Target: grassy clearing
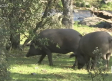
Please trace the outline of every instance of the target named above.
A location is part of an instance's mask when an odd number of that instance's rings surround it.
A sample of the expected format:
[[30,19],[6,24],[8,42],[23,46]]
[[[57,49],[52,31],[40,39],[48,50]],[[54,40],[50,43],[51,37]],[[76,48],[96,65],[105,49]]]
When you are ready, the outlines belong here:
[[[83,78],[85,77],[83,76],[87,76],[87,74],[85,70],[79,71],[81,70],[74,70],[70,68],[73,63],[73,59],[68,59],[68,55],[59,55],[55,54],[53,57],[53,59],[55,66],[51,67],[48,65],[48,61],[47,58],[45,58],[42,64],[43,65],[40,65],[36,64],[39,57],[38,55],[37,57],[25,58],[24,56],[14,57],[12,58],[11,56],[10,60],[11,68],[10,67],[11,74],[11,78],[12,76],[14,80],[19,81],[74,81],[74,79],[77,79],[83,75],[82,79]],[[32,73],[35,75],[30,74]],[[82,78],[78,79],[81,80],[81,79]]]
[[[27,53],[28,49],[27,48],[23,51],[25,52],[20,52],[16,51],[16,53],[11,53],[9,59],[10,68],[9,71],[11,72],[11,76],[13,80],[11,81],[91,81],[90,75],[88,75],[88,72],[84,69],[79,70],[77,69],[71,69],[71,65],[72,66],[74,62],[74,58],[71,58],[70,60],[69,55],[71,54],[53,54],[53,60],[54,66],[52,66],[52,67],[48,65],[48,59],[46,55],[46,57],[43,61],[41,65],[38,65],[37,62],[40,56],[38,56],[26,58],[25,55]],[[79,26],[81,27],[75,27],[74,29],[78,31],[82,34],[85,34],[90,32],[102,30],[103,31],[109,31],[109,32],[112,30],[101,29],[97,28],[83,27]],[[111,78],[112,74],[111,71],[110,66],[112,66],[112,59],[111,57],[109,65],[109,69],[108,74],[105,79],[107,80],[105,81],[111,81],[112,77]]]
[[[10,67],[11,76],[13,79],[13,81],[91,81],[91,80],[90,76],[89,76],[87,71],[84,69],[79,70],[77,69],[73,69],[69,68],[73,65],[74,61],[74,58],[70,59],[69,58],[69,54],[63,55],[64,54],[58,55],[59,54],[54,54],[53,57],[54,66],[52,66],[52,67],[48,65],[48,58],[46,57],[43,61],[41,65],[38,65],[37,62],[40,56],[38,56],[27,58],[26,59],[25,54],[15,54],[17,55],[13,55],[9,57],[9,62],[11,66]],[[111,75],[112,76],[110,72],[111,72],[109,69],[108,73],[109,73],[107,77],[106,75],[106,81],[110,81],[112,79]],[[110,64],[112,64],[112,60],[111,58]]]

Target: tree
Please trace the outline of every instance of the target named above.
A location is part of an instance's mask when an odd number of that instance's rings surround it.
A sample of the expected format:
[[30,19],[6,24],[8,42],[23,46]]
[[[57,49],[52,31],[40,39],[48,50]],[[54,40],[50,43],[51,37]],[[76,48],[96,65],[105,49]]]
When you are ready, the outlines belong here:
[[[36,36],[37,30],[39,31],[41,29],[45,29],[49,28],[49,27],[53,21],[52,22],[52,18],[50,17],[53,17],[48,15],[50,15],[50,11],[53,10],[51,9],[57,5],[58,1],[54,0],[47,0],[45,7],[45,10],[43,11],[44,13],[41,17],[40,21],[36,23],[36,27],[32,30],[33,35],[30,35],[29,36],[25,41],[23,45],[24,46],[31,40],[31,36],[32,38],[35,34]],[[47,27],[46,25],[47,23]],[[30,34],[30,32],[28,33]],[[55,23],[53,23],[53,24],[54,24]],[[49,25],[49,26],[48,27],[48,25]],[[52,28],[53,28],[53,27],[52,26]],[[39,28],[40,28],[40,29],[39,30]]]
[[7,17],[4,17],[4,8],[7,7],[8,7],[6,3],[4,1],[6,0],[1,0],[0,3],[0,81],[11,81],[10,75],[8,69],[9,68],[8,64],[7,53],[5,49],[6,41],[7,43],[8,33],[8,25],[4,22],[7,22]]
[[14,49],[18,49],[20,45],[20,34],[22,34],[26,33],[35,26],[35,23],[39,21],[37,20],[40,20],[40,17],[42,13],[43,4],[39,1],[41,0],[7,0],[6,3],[8,4],[8,8],[5,8],[4,16],[7,16],[8,22],[6,23],[9,23],[10,33],[9,32],[10,36],[10,38],[9,39],[11,43],[11,47]]
[[73,5],[73,0],[60,0],[62,1],[63,9],[63,15],[62,24],[66,26],[66,28],[73,28],[73,7],[72,3]]
[[[33,37],[37,32],[37,30],[43,29],[46,28],[51,28],[50,26],[52,25],[53,28],[53,24],[56,25],[52,20],[52,18],[49,13],[51,10],[52,9],[56,9],[57,3],[58,5],[58,0],[46,0],[48,1],[43,3],[41,0],[7,0],[6,3],[8,4],[8,8],[5,8],[4,16],[7,16],[8,21],[7,23],[9,24],[10,32],[10,37],[9,39],[11,43],[11,47],[15,49],[18,49],[20,45],[20,37],[21,33],[23,36],[23,33],[26,38],[27,36],[27,40],[25,41],[23,46],[27,44]],[[64,18],[62,19],[62,23],[64,24],[66,28],[72,28],[73,23],[71,22],[73,21],[72,17],[71,13],[72,15],[72,0],[62,0],[63,6],[63,12]],[[26,33],[30,35],[28,37],[26,34]],[[60,28],[59,26],[58,28]]]

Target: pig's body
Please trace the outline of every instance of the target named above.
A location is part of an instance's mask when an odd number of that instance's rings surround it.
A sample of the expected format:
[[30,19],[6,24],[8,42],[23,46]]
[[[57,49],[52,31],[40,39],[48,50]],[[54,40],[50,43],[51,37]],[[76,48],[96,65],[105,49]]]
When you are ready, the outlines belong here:
[[[92,52],[97,48],[101,51],[99,52],[103,54],[102,55],[101,57],[105,60],[107,61],[107,65],[110,58],[110,56],[112,52],[112,39],[111,35],[106,32],[102,31],[97,31],[99,32],[94,32],[87,34],[81,38],[78,49],[75,55],[76,55],[78,62],[78,66],[79,70],[81,68],[86,64],[88,65],[88,64],[90,60],[91,57],[93,60],[94,61],[96,61],[95,60],[97,56],[97,55]],[[94,64],[96,63],[92,63]]]
[[[26,56],[28,57],[31,56],[37,55],[41,55],[40,59],[38,63],[42,63],[41,62],[47,54],[48,56],[49,64],[52,65],[53,65],[52,58],[52,53],[61,53],[65,54],[69,52],[75,52],[78,46],[80,38],[82,37],[81,34],[76,31],[72,29],[49,29],[42,31],[36,39],[36,37],[32,40],[29,51],[28,52]],[[41,39],[42,39],[44,40],[44,42],[42,42],[42,40],[41,41],[41,42],[38,41]]]

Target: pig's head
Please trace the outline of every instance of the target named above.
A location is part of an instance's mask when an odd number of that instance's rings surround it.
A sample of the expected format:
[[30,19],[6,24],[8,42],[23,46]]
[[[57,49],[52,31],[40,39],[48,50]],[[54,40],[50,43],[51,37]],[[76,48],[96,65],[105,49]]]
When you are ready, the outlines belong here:
[[32,43],[28,46],[30,46],[28,53],[27,52],[26,57],[28,57],[38,55],[42,54],[41,53],[41,49],[33,43]]
[[77,52],[76,54],[75,52],[75,56],[78,62],[78,69],[84,68],[83,67],[86,63],[85,59],[84,58],[81,54]]

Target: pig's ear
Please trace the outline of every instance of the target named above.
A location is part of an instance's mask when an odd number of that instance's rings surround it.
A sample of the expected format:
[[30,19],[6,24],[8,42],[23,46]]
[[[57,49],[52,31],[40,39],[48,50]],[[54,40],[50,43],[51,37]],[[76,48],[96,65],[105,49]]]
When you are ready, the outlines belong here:
[[72,54],[71,54],[69,58],[76,57],[76,53]]

